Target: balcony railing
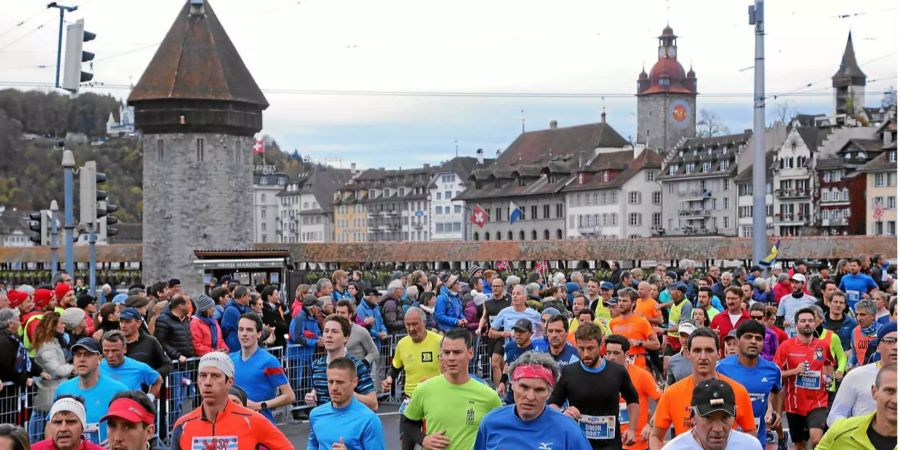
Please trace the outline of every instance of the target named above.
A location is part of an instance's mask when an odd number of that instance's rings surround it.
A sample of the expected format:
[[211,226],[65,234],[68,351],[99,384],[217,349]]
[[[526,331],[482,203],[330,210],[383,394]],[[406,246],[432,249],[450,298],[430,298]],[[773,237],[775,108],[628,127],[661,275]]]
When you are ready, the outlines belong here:
[[822,224],[820,225],[824,227],[835,226],[847,226],[849,222],[847,218],[838,218],[836,219],[822,219]]
[[776,223],[781,223],[802,224],[809,225],[811,224],[811,220],[810,216],[802,214],[776,214],[775,219]]
[[696,218],[700,218],[709,217],[711,214],[711,210],[707,209],[684,209],[679,211],[679,216],[687,218],[691,217]]
[[777,198],[781,199],[798,198],[808,198],[811,194],[810,190],[806,189],[777,189],[775,192]]

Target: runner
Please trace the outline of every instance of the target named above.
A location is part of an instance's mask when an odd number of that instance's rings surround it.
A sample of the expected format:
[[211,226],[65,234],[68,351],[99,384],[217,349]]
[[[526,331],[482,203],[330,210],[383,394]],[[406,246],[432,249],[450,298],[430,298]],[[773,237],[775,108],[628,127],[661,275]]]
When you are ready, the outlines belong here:
[[[529,319],[523,318],[517,321],[513,327],[513,341],[504,345],[504,362],[507,367],[520,356],[526,352],[531,351],[535,349],[532,339],[532,324]],[[497,393],[504,398],[505,404],[512,404],[513,402],[511,389],[509,389],[509,372],[504,372],[496,389]]]
[[841,384],[833,401],[826,421],[829,427],[834,426],[838,420],[850,417],[856,417],[867,414],[875,410],[876,402],[871,393],[871,386],[875,383],[877,374],[882,365],[897,364],[897,322],[890,322],[879,330],[877,339],[878,343],[877,350],[880,356],[880,361],[868,364],[853,370],[848,373]]
[[155,422],[156,412],[153,402],[147,395],[140,391],[125,391],[117,394],[110,405],[108,412],[101,420],[108,423],[109,435],[109,450],[143,450],[151,448],[149,444],[156,432]]
[[631,344],[629,355],[633,357],[635,365],[647,369],[646,354],[648,350],[659,350],[660,343],[650,323],[645,318],[635,314],[635,301],[638,295],[637,291],[631,288],[624,288],[619,293],[618,308],[622,315],[612,319],[609,326],[611,333],[625,336]]
[[848,363],[848,370],[865,364],[865,356],[869,346],[870,342],[876,338],[878,330],[878,325],[876,321],[877,308],[873,300],[866,299],[860,301],[855,305],[856,317],[858,324],[854,329],[851,336],[851,344],[850,357]]
[[[513,287],[511,293],[511,306],[503,308],[491,322],[488,337],[492,339],[503,339],[503,344],[496,345],[493,350],[496,355],[499,351],[501,355],[505,352],[504,346],[514,341],[514,335],[513,326],[521,319],[531,320],[534,330],[540,330],[540,313],[526,305],[527,298],[526,294],[525,287],[519,284]],[[501,360],[501,365],[498,370],[494,370],[494,374],[503,374],[505,371]],[[539,338],[541,334],[535,333]],[[500,379],[496,385],[499,386]]]
[[717,365],[716,370],[720,373],[740,383],[746,388],[751,398],[753,409],[753,415],[758,429],[757,434],[761,446],[770,450],[777,448],[777,442],[774,432],[767,432],[767,427],[775,428],[781,423],[782,407],[777,401],[777,395],[781,390],[781,372],[775,364],[760,357],[765,338],[766,327],[756,320],[750,320],[741,324],[736,331],[738,350],[737,355],[727,357]]
[[305,404],[322,406],[331,401],[329,394],[329,383],[327,374],[331,361],[341,358],[347,358],[355,364],[354,377],[358,379],[354,387],[354,398],[373,411],[378,411],[378,401],[369,369],[361,360],[347,353],[346,345],[351,333],[351,326],[348,319],[338,314],[332,314],[327,317],[323,325],[322,340],[326,354],[313,362],[311,367],[313,388],[305,397]]
[[279,429],[263,416],[249,409],[231,402],[227,393],[234,382],[234,366],[231,358],[222,352],[212,352],[201,357],[198,367],[197,384],[200,392],[201,406],[178,419],[171,434],[172,450],[207,448],[238,450],[254,450],[261,444],[270,450],[291,450],[295,448]]
[[[402,369],[405,373],[403,392],[404,400],[400,408],[404,409],[417,388],[418,384],[441,373],[440,361],[441,335],[425,329],[425,313],[419,307],[410,307],[404,317],[404,322],[408,335],[404,337],[397,343],[392,360],[391,373],[382,382],[382,392],[390,392],[394,381],[399,375]],[[415,446],[415,442],[405,437],[401,421],[400,437],[402,450],[412,450]]]
[[627,339],[620,335],[611,335],[606,338],[606,360],[626,367],[630,379],[638,394],[639,400],[639,411],[636,423],[632,426],[631,417],[628,413],[627,404],[624,399],[620,397],[619,404],[619,420],[623,435],[629,428],[634,430],[635,440],[632,445],[622,445],[625,450],[646,450],[649,445],[647,438],[650,432],[649,421],[649,401],[658,401],[662,394],[654,378],[650,372],[629,363],[627,356],[630,345]]
[[231,361],[236,370],[233,380],[233,384],[239,386],[247,393],[248,399],[247,408],[257,411],[274,424],[274,417],[271,410],[275,408],[293,403],[295,399],[295,394],[288,382],[281,362],[266,350],[259,347],[259,340],[262,334],[263,323],[260,317],[254,313],[244,313],[239,319],[236,331],[240,349],[230,354]]
[[650,436],[650,450],[658,450],[662,448],[665,435],[671,426],[676,436],[688,431],[691,426],[691,397],[696,385],[701,382],[712,379],[720,379],[730,385],[734,391],[737,408],[734,426],[756,438],[755,421],[752,412],[752,404],[747,390],[737,382],[716,372],[715,365],[718,360],[720,340],[717,333],[709,328],[698,328],[688,337],[687,346],[692,366],[692,374],[666,388],[656,408],[652,422],[654,426]]
[[806,280],[805,276],[799,273],[795,273],[791,278],[791,293],[782,297],[779,301],[777,317],[783,321],[783,328],[789,337],[794,337],[798,334],[797,325],[794,321],[797,311],[815,305],[818,300],[814,297],[805,293],[805,286]]
[[875,412],[838,421],[825,435],[816,448],[818,450],[889,450],[897,448],[897,368],[895,363],[882,367],[878,372],[874,384],[871,388],[871,392],[876,404]]
[[739,408],[733,386],[721,380],[709,379],[698,384],[691,393],[690,414],[692,425],[689,432],[682,433],[664,446],[662,450],[752,450],[761,448],[756,440],[744,433],[734,431],[735,420]]
[[[355,390],[359,381],[357,374],[357,362],[345,357],[336,357],[328,363],[327,374],[328,396],[330,402],[314,408],[310,414],[310,433],[307,446],[307,450],[344,450],[348,449],[385,450],[384,439],[381,421],[371,409],[355,398]],[[326,330],[324,339],[328,340],[328,328],[334,321],[325,323]]]
[[58,399],[53,404],[48,413],[47,438],[31,445],[31,450],[103,450],[103,448],[86,440],[83,436],[86,420],[86,413],[83,403],[73,397],[65,396]]
[[670,386],[687,376],[691,375],[692,371],[692,365],[687,346],[687,342],[690,336],[697,328],[693,323],[688,322],[680,324],[678,330],[681,350],[670,358],[667,370],[666,385]]
[[99,367],[100,374],[120,382],[129,390],[147,390],[152,401],[159,397],[163,379],[159,373],[146,364],[126,356],[126,338],[120,330],[111,330],[104,334],[101,341],[104,358]]
[[482,419],[473,450],[496,450],[512,448],[535,448],[545,450],[591,450],[589,442],[576,424],[569,418],[546,406],[559,374],[557,366],[549,355],[535,352],[527,352],[511,364],[512,381],[515,404],[495,409]]
[[781,369],[785,388],[779,395],[778,402],[786,402],[785,407],[791,439],[798,448],[804,448],[808,440],[813,449],[822,437],[826,423],[828,400],[827,386],[830,382],[835,362],[830,354],[828,344],[815,337],[815,327],[816,313],[810,308],[804,308],[797,311],[793,319],[799,335],[786,341],[780,345],[773,362]]
[[105,424],[101,424],[101,418],[105,415],[113,397],[119,392],[128,390],[126,386],[113,379],[101,375],[99,368],[102,357],[99,343],[92,338],[83,338],[78,340],[72,348],[74,371],[77,376],[60,384],[56,391],[56,399],[66,395],[83,397],[86,413],[85,434],[90,441],[101,446],[107,442],[107,428]]
[[728,287],[725,291],[726,310],[719,313],[712,319],[710,327],[718,332],[719,338],[723,341],[730,332],[738,327],[740,324],[749,319],[749,313],[743,308],[741,288],[736,287]]
[[619,402],[620,396],[626,400],[628,417],[639,417],[639,397],[625,367],[615,363],[609,363],[601,356],[602,332],[599,326],[593,323],[588,323],[581,326],[576,333],[576,340],[581,359],[579,364],[572,364],[563,369],[549,400],[551,408],[560,408],[568,404],[561,412],[576,421],[590,442],[592,449],[622,449],[622,444],[631,445],[635,443],[635,431],[628,429],[622,430],[619,425],[620,409]]
[[[490,325],[503,309],[511,305],[510,297],[506,294],[504,281],[501,278],[497,277],[491,280],[491,296],[489,300],[484,303],[483,314],[476,333],[489,335]],[[491,357],[492,379],[494,385],[498,385],[502,373],[503,363],[503,353],[502,348],[504,344],[504,339],[487,337],[487,349]]]
[[567,341],[568,327],[568,323],[564,316],[560,314],[553,314],[544,322],[545,332],[545,336],[534,341],[534,345],[535,351],[550,354],[561,369],[568,365],[579,361],[579,355],[577,349]]
[[[440,357],[444,370],[443,374],[425,381],[418,386],[401,418],[401,426],[405,435],[409,440],[429,449],[471,449],[475,443],[479,425],[487,413],[501,406],[500,400],[490,387],[473,379],[468,372],[469,364],[474,357],[473,343],[471,334],[463,328],[455,328],[447,332],[442,340]],[[422,431],[424,424],[427,424],[428,434]]]

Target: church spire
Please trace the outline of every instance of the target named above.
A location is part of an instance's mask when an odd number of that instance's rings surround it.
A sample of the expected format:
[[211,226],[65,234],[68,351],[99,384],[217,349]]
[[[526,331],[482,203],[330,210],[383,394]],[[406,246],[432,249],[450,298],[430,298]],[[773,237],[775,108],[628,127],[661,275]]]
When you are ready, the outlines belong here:
[[848,32],[848,36],[844,52],[838,71],[832,77],[834,87],[850,85],[854,85],[858,86],[865,85],[866,76],[859,67],[856,60],[855,52],[852,40],[852,32]]

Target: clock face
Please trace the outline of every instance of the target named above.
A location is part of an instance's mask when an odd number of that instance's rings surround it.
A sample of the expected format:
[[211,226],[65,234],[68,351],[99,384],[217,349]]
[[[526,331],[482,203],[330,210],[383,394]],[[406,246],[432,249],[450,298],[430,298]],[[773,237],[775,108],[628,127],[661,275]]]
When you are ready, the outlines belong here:
[[668,57],[673,58],[677,57],[676,56],[676,48],[674,47],[668,47],[667,51]]
[[683,100],[677,100],[672,103],[670,110],[671,116],[676,127],[683,128],[687,126],[689,122],[690,112],[690,106]]

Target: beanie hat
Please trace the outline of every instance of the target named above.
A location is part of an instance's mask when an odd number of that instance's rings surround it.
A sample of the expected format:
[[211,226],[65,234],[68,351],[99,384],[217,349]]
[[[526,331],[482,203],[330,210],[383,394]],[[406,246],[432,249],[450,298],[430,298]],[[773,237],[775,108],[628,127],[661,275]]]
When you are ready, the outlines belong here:
[[891,332],[897,332],[897,322],[888,322],[879,329],[877,333],[877,339],[879,343],[885,336]]
[[78,297],[76,303],[77,307],[82,309],[86,309],[88,305],[95,303],[95,298],[88,294],[83,294]]
[[35,290],[33,296],[35,304],[35,309],[42,309],[46,307],[50,302],[54,292],[48,289],[40,288]]
[[195,299],[196,309],[199,312],[203,312],[215,306],[215,301],[205,294],[201,294]]
[[58,300],[63,298],[68,292],[72,290],[72,288],[69,284],[65,283],[58,283],[54,289],[54,293]]
[[198,371],[199,371],[207,367],[213,367],[221,371],[225,375],[230,378],[234,378],[234,364],[229,355],[222,352],[211,352],[202,356],[199,362]]
[[79,325],[81,321],[86,319],[86,315],[84,310],[80,308],[69,308],[64,310],[61,316],[61,319],[67,329],[73,329]]
[[9,300],[10,307],[14,308],[19,306],[21,304],[28,298],[28,294],[22,291],[18,290],[10,290],[7,295]]

